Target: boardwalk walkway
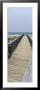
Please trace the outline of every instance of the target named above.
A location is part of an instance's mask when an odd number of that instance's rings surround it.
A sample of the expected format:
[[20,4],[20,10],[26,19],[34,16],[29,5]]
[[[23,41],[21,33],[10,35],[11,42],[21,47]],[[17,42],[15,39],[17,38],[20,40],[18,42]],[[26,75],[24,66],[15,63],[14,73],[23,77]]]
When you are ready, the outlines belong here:
[[32,50],[28,39],[27,36],[23,36],[23,37],[20,42],[14,53],[13,53],[11,57],[8,61],[8,81],[14,81],[12,82],[17,81],[26,81],[22,79],[25,79],[22,77],[25,77],[25,70],[26,72],[26,79],[28,75],[28,66],[32,59],[31,60],[32,54]]

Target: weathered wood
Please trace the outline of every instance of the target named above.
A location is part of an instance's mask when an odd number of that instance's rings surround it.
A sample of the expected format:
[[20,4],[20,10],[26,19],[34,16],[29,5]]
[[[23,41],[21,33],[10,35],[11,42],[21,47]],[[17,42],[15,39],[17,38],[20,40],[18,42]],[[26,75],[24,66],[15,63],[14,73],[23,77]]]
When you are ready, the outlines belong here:
[[32,48],[32,40],[28,34],[27,36],[31,46]]
[[[23,36],[23,37],[18,45],[18,46],[15,50],[11,57],[8,61],[8,81],[14,81],[12,82],[17,81],[22,81],[25,73],[25,71],[27,71],[27,75],[28,77],[28,73],[29,69],[28,71],[28,66],[31,60],[32,54],[32,50],[28,39],[27,36]],[[29,76],[30,78],[30,75]]]
[[22,34],[20,37],[14,40],[9,43],[8,44],[8,58],[10,58],[12,54],[18,45],[23,36]]

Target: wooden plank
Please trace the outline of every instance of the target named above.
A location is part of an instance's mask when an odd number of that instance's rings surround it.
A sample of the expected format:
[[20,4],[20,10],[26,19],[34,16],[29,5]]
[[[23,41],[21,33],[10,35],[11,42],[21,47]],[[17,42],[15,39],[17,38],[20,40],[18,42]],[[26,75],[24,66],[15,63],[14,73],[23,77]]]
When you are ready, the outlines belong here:
[[30,61],[30,59],[32,56],[32,49],[28,40],[27,36],[23,36],[23,37],[15,51],[12,55],[10,59],[8,61],[8,81],[22,81],[25,71],[26,69],[28,74],[28,68],[27,67]]

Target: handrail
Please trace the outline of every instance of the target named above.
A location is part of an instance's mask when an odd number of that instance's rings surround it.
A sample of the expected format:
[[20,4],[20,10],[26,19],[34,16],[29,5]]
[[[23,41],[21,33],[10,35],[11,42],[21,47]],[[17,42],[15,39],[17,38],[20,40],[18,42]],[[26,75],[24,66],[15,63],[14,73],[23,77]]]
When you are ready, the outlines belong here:
[[8,43],[8,45],[11,44],[21,36],[20,34],[20,36],[13,40]]
[[22,35],[20,36],[14,40],[9,43],[8,44],[8,58],[11,57],[12,54],[18,45],[20,41],[24,35]]
[[32,48],[32,40],[28,34],[27,35],[27,36],[29,40],[31,46]]

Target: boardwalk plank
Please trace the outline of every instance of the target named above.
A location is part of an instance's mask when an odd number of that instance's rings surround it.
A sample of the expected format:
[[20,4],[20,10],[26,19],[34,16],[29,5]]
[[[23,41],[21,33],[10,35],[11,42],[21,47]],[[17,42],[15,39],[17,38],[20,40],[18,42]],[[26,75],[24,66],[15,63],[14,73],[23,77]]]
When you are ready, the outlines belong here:
[[22,81],[25,71],[27,70],[27,74],[28,72],[28,68],[27,67],[30,61],[30,59],[32,56],[32,50],[28,40],[27,36],[23,36],[23,37],[15,51],[12,55],[10,59],[8,61],[8,81]]

